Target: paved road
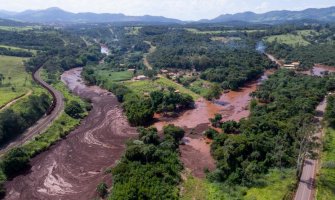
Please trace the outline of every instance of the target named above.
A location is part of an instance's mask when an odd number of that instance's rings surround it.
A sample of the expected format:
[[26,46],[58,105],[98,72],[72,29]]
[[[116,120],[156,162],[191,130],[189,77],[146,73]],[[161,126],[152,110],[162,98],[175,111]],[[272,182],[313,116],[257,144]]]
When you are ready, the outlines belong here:
[[0,149],[0,155],[2,155],[12,148],[17,147],[32,139],[35,136],[41,133],[48,127],[49,127],[56,118],[60,115],[64,108],[64,103],[63,96],[60,92],[56,90],[44,81],[42,79],[40,76],[40,70],[42,69],[38,69],[33,75],[33,79],[43,87],[47,89],[53,97],[53,103],[51,109],[47,111],[49,114],[44,116],[39,120],[31,127],[27,130],[21,135],[13,141],[6,145],[7,146],[2,146]]
[[[304,163],[302,174],[300,178],[299,184],[296,193],[294,200],[313,200],[315,195],[314,196],[315,188],[315,180],[318,163],[318,159],[315,160],[311,159],[306,159]],[[321,102],[318,106],[316,110],[318,114],[317,118],[319,121],[321,123],[323,116],[326,106],[326,97],[325,100]],[[321,130],[316,133],[316,137],[321,138],[323,133],[323,132],[322,128],[319,129]]]

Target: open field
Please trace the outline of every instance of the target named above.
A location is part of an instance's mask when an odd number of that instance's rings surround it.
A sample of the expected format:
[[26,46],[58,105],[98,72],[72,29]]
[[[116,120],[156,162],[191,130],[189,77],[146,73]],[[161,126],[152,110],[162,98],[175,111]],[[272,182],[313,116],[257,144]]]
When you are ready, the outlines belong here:
[[109,70],[101,70],[97,71],[97,81],[100,82],[106,82],[109,86],[109,84],[114,82],[125,81],[130,80],[133,76],[133,72],[127,71],[113,72],[115,71]]
[[129,35],[138,35],[141,28],[142,30],[142,27],[141,27],[125,27],[125,30],[129,32],[125,34]]
[[136,93],[142,95],[145,93],[154,91],[159,89],[163,87],[172,87],[178,90],[182,93],[184,93],[188,94],[192,96],[194,100],[195,100],[201,97],[197,94],[174,82],[164,77],[161,77],[156,80],[152,81],[151,80],[135,81],[131,81],[125,82],[126,87],[127,86]]
[[0,45],[0,47],[7,48],[8,49],[19,50],[31,52],[34,54],[35,54],[38,52],[35,50],[22,48],[13,46],[4,45]]
[[317,199],[320,200],[334,200],[335,198],[335,144],[335,130],[330,128],[329,127],[326,131],[324,146],[324,150],[322,154],[321,161],[321,168],[318,175],[317,180]]
[[181,188],[181,200],[223,200],[225,199],[225,195],[217,184],[211,183],[209,181],[200,179],[195,177],[190,176],[182,183]]
[[249,188],[243,187],[230,188],[227,186],[209,182],[208,180],[204,180],[200,179],[190,176],[185,180],[181,186],[181,200],[224,200],[233,199],[256,200],[282,200],[283,198],[294,184],[295,180],[294,170],[286,169],[281,172],[277,169],[274,169],[258,181],[262,183],[262,186]]
[[263,183],[264,185],[263,186],[250,188],[247,192],[244,199],[247,200],[266,200],[270,199],[275,200],[282,200],[285,195],[289,192],[294,185],[296,180],[295,179],[295,171],[292,169],[285,169],[281,172],[280,170],[276,169],[269,171],[269,173],[262,179],[258,180],[258,181]]
[[304,46],[306,46],[310,44],[311,43],[303,38],[306,37],[307,37],[314,33],[317,34],[315,31],[309,30],[300,30],[302,31],[297,31],[297,34],[290,34],[276,35],[264,38],[268,42],[272,42],[276,41],[280,43],[282,43],[293,46],[299,45]]
[[25,26],[21,27],[9,26],[0,26],[0,30],[15,31],[20,31],[33,30],[35,28],[41,28],[38,26]]
[[184,29],[192,33],[197,34],[209,34],[216,35],[225,33],[229,33],[242,32],[251,33],[261,31],[259,32],[263,32],[266,30],[224,30],[220,31],[222,30],[214,31],[202,31],[195,28],[186,28]]
[[0,86],[0,106],[2,106],[12,100],[22,95],[23,95],[29,91],[31,87],[32,82],[31,84],[32,79],[30,75],[26,72],[24,66],[23,67],[23,62],[25,59],[19,57],[1,56],[0,57],[0,74],[4,74],[3,75],[5,79],[2,82],[2,86]]
[[199,79],[195,81],[190,84],[187,88],[194,92],[195,93],[200,95],[201,96],[206,96],[204,95],[208,94],[210,86],[213,85],[213,84],[207,81],[200,79]]
[[211,37],[212,42],[213,41],[217,41],[225,43],[232,41],[241,40],[241,38],[239,37],[222,37],[216,36],[218,37]]

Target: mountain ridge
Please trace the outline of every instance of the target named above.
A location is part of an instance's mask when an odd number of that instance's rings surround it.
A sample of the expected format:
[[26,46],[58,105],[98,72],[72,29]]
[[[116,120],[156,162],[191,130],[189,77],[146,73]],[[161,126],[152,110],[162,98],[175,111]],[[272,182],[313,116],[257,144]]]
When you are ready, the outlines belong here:
[[[39,10],[26,10],[22,12],[15,12],[3,10],[0,10],[0,18],[8,19],[26,22],[41,23],[100,23],[123,22],[146,22],[169,23],[175,23],[179,24],[183,23],[187,23],[190,21],[184,21],[177,19],[169,18],[162,16],[153,16],[149,15],[137,16],[130,16],[120,13],[103,13],[83,12],[75,13],[63,10],[57,7],[50,7],[50,8]],[[335,22],[335,6],[331,7],[325,8],[310,8],[300,11],[278,10],[258,14],[250,11],[233,14],[224,14],[212,19],[205,19],[197,21],[193,21],[191,22],[208,23],[220,23],[236,21],[255,23],[272,23],[284,21],[307,20],[314,20],[328,22]]]

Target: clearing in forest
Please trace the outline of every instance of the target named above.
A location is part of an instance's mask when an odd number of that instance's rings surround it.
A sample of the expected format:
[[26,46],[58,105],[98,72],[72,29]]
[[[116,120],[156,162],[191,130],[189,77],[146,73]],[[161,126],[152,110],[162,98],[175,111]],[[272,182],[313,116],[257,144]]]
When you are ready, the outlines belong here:
[[8,56],[0,56],[0,83],[0,107],[6,104],[16,98],[25,94],[30,91],[32,78],[25,70],[25,68],[23,64],[24,58]]

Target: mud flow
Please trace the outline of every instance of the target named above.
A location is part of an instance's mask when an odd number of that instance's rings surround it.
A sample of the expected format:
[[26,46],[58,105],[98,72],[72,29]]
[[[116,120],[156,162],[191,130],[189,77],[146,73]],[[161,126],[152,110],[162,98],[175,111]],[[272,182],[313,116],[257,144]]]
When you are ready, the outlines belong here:
[[86,86],[80,76],[81,71],[80,67],[66,72],[62,76],[62,81],[76,94],[92,101],[93,108],[77,129],[73,131],[63,140],[54,145],[47,151],[40,154],[31,160],[32,167],[26,174],[21,175],[6,183],[7,195],[4,199],[22,199],[26,200],[39,199],[43,200],[64,199],[69,200],[94,199],[97,185],[103,180],[110,184],[110,175],[105,173],[105,170],[116,162],[121,156],[125,149],[125,142],[129,139],[137,136],[136,130],[129,125],[115,96],[107,91],[97,87],[92,87]]
[[274,73],[274,70],[268,70],[256,81],[249,83],[244,87],[237,91],[232,91],[222,94],[218,100],[214,101],[208,101],[202,98],[195,102],[195,109],[189,110],[183,113],[178,118],[172,119],[156,118],[157,122],[153,125],[159,130],[162,130],[164,125],[171,124],[182,127],[188,130],[184,139],[184,145],[180,148],[183,162],[185,167],[189,169],[194,176],[201,178],[205,176],[204,172],[206,169],[213,170],[215,167],[215,162],[210,153],[210,147],[211,141],[204,138],[203,133],[208,127],[209,123],[209,118],[213,118],[218,113],[222,114],[223,118],[223,121],[233,120],[238,121],[249,116],[249,104],[252,97],[249,95],[256,90],[258,85],[263,81],[267,79],[270,74]]

